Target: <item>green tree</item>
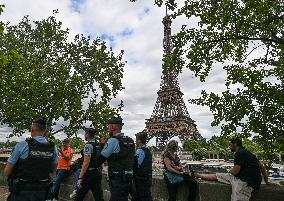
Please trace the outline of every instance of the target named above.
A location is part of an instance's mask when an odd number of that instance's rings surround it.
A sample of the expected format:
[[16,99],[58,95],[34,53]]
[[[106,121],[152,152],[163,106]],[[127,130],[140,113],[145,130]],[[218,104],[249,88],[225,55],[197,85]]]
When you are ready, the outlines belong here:
[[[124,63],[122,59],[123,52],[115,55],[112,50],[107,47],[105,43],[98,38],[94,40],[79,34],[72,40],[69,35],[69,31],[62,29],[62,23],[56,21],[56,11],[54,15],[40,21],[31,22],[27,16],[23,18],[21,22],[14,26],[6,24],[4,32],[0,33],[0,51],[5,55],[10,55],[10,52],[15,52],[18,57],[2,57],[2,62],[0,66],[0,124],[6,124],[14,129],[13,134],[20,135],[29,129],[32,120],[39,116],[44,116],[48,118],[48,122],[51,134],[63,131],[70,136],[78,131],[84,123],[89,122],[99,130],[104,131],[106,120],[121,110],[122,103],[118,104],[117,107],[112,107],[109,103],[116,98],[117,93],[123,89],[121,80],[123,76],[123,71]],[[58,123],[63,119],[66,123]]]
[[16,141],[12,141],[8,144],[8,148],[14,148],[17,143]]
[[[5,48],[0,48],[0,66],[2,66],[8,64],[9,60],[13,58],[14,59],[21,58],[21,55],[17,53],[14,49],[7,50],[7,48],[5,51]],[[2,37],[4,29],[4,25],[2,21],[0,21],[0,37]],[[0,4],[0,15],[2,14],[4,7],[5,6]],[[1,68],[0,71],[1,73]],[[0,86],[1,88],[1,84]]]
[[0,148],[3,148],[5,144],[5,142],[0,142]]
[[283,90],[284,68],[284,2],[279,0],[272,1],[268,0],[257,1],[253,0],[185,0],[183,4],[178,6],[174,0],[156,0],[157,5],[167,4],[172,13],[172,19],[184,16],[191,20],[198,20],[198,27],[184,26],[173,38],[173,51],[166,60],[165,70],[174,70],[180,72],[184,67],[190,69],[204,82],[213,67],[222,66],[227,71],[226,85],[227,89],[220,94],[202,91],[200,98],[190,100],[191,103],[208,106],[213,114],[215,120],[210,124],[214,126],[221,125],[223,135],[227,136],[234,132],[238,132],[247,138],[252,136],[254,141],[261,145],[267,158],[274,159],[275,153],[284,152],[284,95]]
[[[184,145],[184,149],[193,153],[194,160],[200,160],[208,158],[208,153],[210,152],[214,152],[218,153],[220,158],[223,159],[227,160],[232,159],[234,158],[233,154],[229,148],[228,146],[229,142],[229,138],[224,136],[212,136],[208,141],[202,140],[197,141],[193,140],[188,140]],[[264,152],[259,144],[252,140],[245,138],[242,139],[243,143],[243,146],[249,150],[256,155],[260,159],[264,159],[265,155]]]
[[60,148],[62,145],[62,141],[60,139],[54,138],[50,138],[52,139],[48,139],[53,142],[57,148]]
[[75,137],[70,138],[70,142],[72,147],[73,147],[77,150],[80,150],[84,148],[85,144],[84,140],[81,138],[77,136],[73,136]]
[[188,151],[192,152],[194,161],[195,160],[202,160],[208,158],[208,146],[206,142],[207,141],[198,141],[190,139],[184,143],[183,148],[187,151]]
[[212,136],[212,138],[207,142],[208,146],[207,150],[210,151],[212,151],[218,153],[220,158],[227,160],[231,159],[233,158],[233,154],[229,148],[228,146],[229,140],[229,139],[223,136]]

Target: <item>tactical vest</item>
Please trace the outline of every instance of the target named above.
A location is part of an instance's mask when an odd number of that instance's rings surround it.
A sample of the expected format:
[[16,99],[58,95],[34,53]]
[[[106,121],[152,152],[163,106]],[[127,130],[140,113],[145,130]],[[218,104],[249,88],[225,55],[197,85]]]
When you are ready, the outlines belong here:
[[129,172],[133,171],[134,160],[135,148],[134,142],[130,137],[124,136],[114,136],[112,137],[117,139],[119,143],[120,151],[117,153],[113,153],[108,159],[108,171],[111,176],[111,174],[120,173]]
[[54,143],[51,142],[47,143],[40,143],[35,140],[36,139],[31,138],[30,139],[26,139],[27,144],[28,142],[29,151],[28,156],[25,160],[20,158],[16,164],[11,177],[13,179],[19,179],[31,182],[39,182],[44,181],[49,179],[49,174],[52,170],[53,162],[55,156],[54,155]]
[[[91,156],[90,162],[88,168],[88,169],[101,168],[101,166],[96,165],[98,164],[96,160],[96,158],[100,148],[99,144],[96,142],[90,142],[92,141],[85,143],[87,144],[91,144],[93,147],[93,152]],[[81,154],[83,154],[82,158],[83,157],[84,159],[84,154],[82,151]]]
[[141,165],[138,165],[138,159],[136,156],[134,159],[134,173],[135,177],[140,177],[147,178],[152,177],[152,155],[149,149],[144,147],[140,148],[144,151],[145,155],[145,157]]
[[84,158],[84,149],[82,149],[81,151],[80,149],[81,158],[77,159],[78,161],[79,166],[82,167]]

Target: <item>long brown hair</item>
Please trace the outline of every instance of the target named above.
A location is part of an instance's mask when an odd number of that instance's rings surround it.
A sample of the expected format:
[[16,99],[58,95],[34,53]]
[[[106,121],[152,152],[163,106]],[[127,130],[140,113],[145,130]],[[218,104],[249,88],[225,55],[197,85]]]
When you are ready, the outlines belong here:
[[177,150],[178,148],[178,142],[174,140],[170,140],[172,141],[168,141],[170,142],[168,143],[166,148],[164,152],[163,151],[161,158],[162,156],[162,161],[163,161],[167,153],[168,153],[173,150]]

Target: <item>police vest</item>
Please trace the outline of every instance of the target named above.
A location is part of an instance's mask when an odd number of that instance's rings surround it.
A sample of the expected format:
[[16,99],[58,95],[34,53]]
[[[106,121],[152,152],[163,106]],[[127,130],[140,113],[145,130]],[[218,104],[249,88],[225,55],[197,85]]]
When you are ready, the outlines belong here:
[[120,151],[117,153],[113,153],[108,159],[108,168],[109,174],[118,173],[122,173],[127,171],[133,171],[134,160],[135,148],[134,142],[130,137],[124,136],[114,136],[112,137],[117,139],[119,143]]
[[[99,144],[97,142],[93,142],[91,141],[86,143],[87,144],[91,144],[93,148],[93,154],[92,152],[90,162],[88,168],[89,169],[101,168],[101,166],[96,165],[98,164],[96,158],[100,148]],[[81,152],[82,156],[82,158],[84,158],[84,154],[85,153]]]
[[144,147],[140,148],[144,151],[145,155],[145,157],[141,165],[138,164],[138,159],[136,156],[134,159],[134,174],[136,177],[140,177],[147,178],[152,177],[152,155],[149,149]]
[[47,143],[40,143],[35,140],[36,139],[31,138],[29,139],[25,139],[28,144],[29,150],[28,157],[25,159],[19,159],[15,166],[15,169],[13,170],[11,178],[14,179],[21,179],[27,181],[33,182],[37,182],[44,181],[49,179],[49,173],[52,171],[53,161],[55,157],[54,154],[54,143],[51,142]]

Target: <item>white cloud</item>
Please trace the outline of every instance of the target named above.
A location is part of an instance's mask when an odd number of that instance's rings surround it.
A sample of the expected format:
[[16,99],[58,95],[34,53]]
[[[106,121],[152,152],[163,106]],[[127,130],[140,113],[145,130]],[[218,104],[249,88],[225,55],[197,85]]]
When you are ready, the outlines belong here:
[[[133,3],[126,0],[45,0],[6,0],[4,12],[0,17],[1,20],[16,23],[25,15],[30,15],[32,20],[39,20],[51,15],[53,10],[59,9],[58,19],[63,22],[63,26],[70,29],[72,36],[78,33],[84,33],[94,38],[103,35],[108,44],[113,46],[114,51],[118,52],[122,49],[126,51],[124,59],[128,61],[125,67],[125,71],[123,81],[125,88],[117,97],[124,101],[125,106],[122,115],[125,122],[125,133],[131,135],[144,129],[145,118],[149,118],[154,107],[160,83],[163,49],[162,45],[163,35],[163,28],[162,19],[165,13],[164,9],[153,5],[153,1],[146,0]],[[185,70],[180,77],[180,81],[181,89],[184,94],[184,98],[191,117],[195,120],[199,130],[204,137],[209,137],[220,133],[220,129],[211,127],[212,116],[208,108],[189,104],[187,99],[198,97],[202,89],[207,89],[216,92],[221,92],[224,88],[225,73],[221,67],[213,71],[210,75],[206,83],[201,83],[198,78],[195,78],[189,70]],[[173,33],[177,32],[181,25],[186,24],[190,26],[196,26],[197,22],[193,20],[189,22],[183,18],[179,18],[173,25]],[[7,128],[0,128],[0,134],[2,129],[7,130]]]

